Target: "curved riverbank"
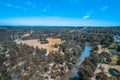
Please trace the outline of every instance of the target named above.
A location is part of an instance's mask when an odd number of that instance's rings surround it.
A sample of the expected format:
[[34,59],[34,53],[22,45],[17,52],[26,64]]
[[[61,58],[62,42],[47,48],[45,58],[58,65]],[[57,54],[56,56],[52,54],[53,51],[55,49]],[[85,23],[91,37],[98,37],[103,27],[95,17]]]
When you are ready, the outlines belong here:
[[85,58],[89,57],[91,53],[91,48],[90,47],[86,45],[84,49],[84,51],[80,57],[80,59],[76,64],[75,66],[71,71],[73,75],[72,76],[70,79],[71,80],[79,80],[80,76],[78,74],[78,67],[84,62]]

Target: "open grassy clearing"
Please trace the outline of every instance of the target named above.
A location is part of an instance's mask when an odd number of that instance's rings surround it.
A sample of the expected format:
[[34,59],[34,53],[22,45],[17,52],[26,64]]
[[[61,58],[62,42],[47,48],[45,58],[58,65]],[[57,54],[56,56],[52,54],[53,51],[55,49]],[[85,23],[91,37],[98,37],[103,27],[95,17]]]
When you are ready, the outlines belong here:
[[47,38],[47,39],[49,43],[45,44],[40,44],[42,43],[38,40],[40,39],[27,40],[20,40],[16,41],[17,44],[21,44],[19,43],[30,45],[28,46],[38,47],[40,50],[42,48],[47,50],[48,54],[50,51],[56,51],[58,49],[53,47],[55,46],[53,45],[57,45],[55,44],[59,45],[63,43],[65,41],[60,40],[62,39],[56,38]]

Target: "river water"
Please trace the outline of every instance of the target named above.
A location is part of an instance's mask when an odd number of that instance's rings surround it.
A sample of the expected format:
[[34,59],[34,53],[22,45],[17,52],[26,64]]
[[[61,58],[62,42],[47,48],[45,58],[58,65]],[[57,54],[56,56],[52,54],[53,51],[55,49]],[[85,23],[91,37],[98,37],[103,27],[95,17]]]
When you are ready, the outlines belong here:
[[80,61],[76,64],[76,66],[80,66],[85,59],[85,58],[90,56],[91,50],[91,48],[87,46],[85,46],[84,51],[80,57]]
[[117,70],[113,68],[111,68],[110,70],[109,68],[109,73],[113,76],[120,76],[120,72]]
[[[87,57],[89,57],[91,53],[91,48],[89,46],[85,46],[84,50],[81,56],[80,55],[80,60],[77,62],[75,66],[77,67],[81,65]],[[79,77],[78,74],[78,69],[77,68],[73,68],[72,71],[73,75],[74,73],[74,77],[73,77],[69,80],[79,80],[80,75]]]

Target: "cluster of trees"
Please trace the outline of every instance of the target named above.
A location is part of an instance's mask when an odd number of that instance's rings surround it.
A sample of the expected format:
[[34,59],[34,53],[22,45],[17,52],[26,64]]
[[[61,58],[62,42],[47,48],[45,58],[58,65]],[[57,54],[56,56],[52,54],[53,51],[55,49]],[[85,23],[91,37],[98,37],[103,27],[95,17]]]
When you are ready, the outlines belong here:
[[120,45],[118,45],[116,50],[119,52],[120,52]]
[[[83,63],[79,68],[78,74],[80,77],[81,75],[80,80],[90,80],[91,77],[94,76],[94,70],[96,69],[98,61],[99,62],[103,62],[107,63],[111,61],[110,56],[110,55],[104,52],[99,55],[96,53],[94,51],[98,49],[98,45],[106,45],[107,47],[113,43],[113,36],[116,35],[120,35],[120,28],[88,28],[84,30],[80,28],[48,28],[32,29],[34,32],[28,37],[24,38],[24,40],[29,39],[38,39],[43,43],[47,43],[49,42],[45,39],[49,37],[56,38],[60,38],[65,41],[65,42],[60,45],[55,45],[54,47],[58,47],[59,46],[59,50],[55,52],[53,51],[48,54],[48,56],[45,55],[47,51],[46,49],[42,49],[31,47],[25,44],[24,45],[20,44],[19,45],[15,43],[10,39],[10,35],[13,34],[15,33],[13,32],[18,32],[20,38],[24,33],[29,33],[31,29],[26,29],[21,28],[15,29],[0,29],[0,44],[5,49],[9,50],[0,54],[0,71],[1,75],[0,78],[4,80],[19,79],[23,80],[36,79],[48,79],[48,76],[44,76],[44,74],[48,72],[50,69],[50,63],[54,63],[55,64],[51,67],[53,71],[49,74],[53,79],[58,79],[67,73],[65,71],[66,69],[71,70],[72,68],[75,64],[83,51],[84,48],[86,44],[92,47],[93,52]],[[99,74],[97,74],[96,79],[101,80],[102,80],[104,76],[106,80],[110,79],[105,75],[101,73]],[[120,60],[119,56],[118,63],[119,65]],[[63,65],[64,63],[64,66],[60,66],[58,65]],[[105,57],[106,61],[102,59],[104,59]],[[9,57],[5,56],[8,55],[9,55]],[[119,52],[119,48],[118,46],[118,50]]]
[[113,77],[109,77],[103,72],[101,72],[97,74],[95,78],[98,80],[120,80]]
[[11,32],[9,32],[5,29],[0,29],[0,42],[6,41],[10,40],[10,36]]
[[120,54],[118,54],[117,66],[118,65],[120,65]]
[[[25,80],[24,76],[25,78],[25,75],[22,75],[22,71],[24,70],[24,72],[28,72],[27,71],[30,73],[26,73],[27,75],[26,77],[30,79],[35,75],[32,73],[36,73],[36,71],[38,71],[45,72],[49,70],[49,66],[46,60],[45,53],[46,55],[46,49],[38,49],[40,48],[36,47],[37,48],[31,47],[25,44],[23,45],[21,44],[19,45],[13,42],[7,42],[9,43],[5,42],[7,43],[3,43],[3,47],[7,47],[9,50],[5,52],[2,53],[4,54],[0,54],[0,70],[1,76],[0,76],[2,80],[20,79],[24,78]],[[9,55],[9,57],[7,56],[5,55]],[[34,53],[34,57],[33,55]],[[40,66],[42,67],[39,67]]]
[[44,39],[40,39],[40,43],[42,44],[46,44],[50,42],[47,40],[45,39],[47,38],[42,38]]
[[91,57],[86,58],[82,65],[79,67],[78,75],[80,76],[80,80],[90,80],[90,78],[94,76],[94,72],[97,66],[97,64],[99,61],[99,55],[96,53],[92,52],[90,56]]
[[104,51],[99,55],[99,56],[101,63],[105,63],[109,64],[111,61],[111,55],[108,53]]

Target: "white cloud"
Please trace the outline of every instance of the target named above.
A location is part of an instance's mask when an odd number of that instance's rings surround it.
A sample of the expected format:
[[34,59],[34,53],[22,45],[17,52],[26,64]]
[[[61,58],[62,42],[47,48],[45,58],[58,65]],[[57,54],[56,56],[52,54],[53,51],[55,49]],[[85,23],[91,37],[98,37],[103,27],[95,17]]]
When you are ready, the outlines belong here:
[[85,15],[87,16],[83,16],[83,19],[87,19],[90,18],[90,15]]
[[108,9],[108,6],[103,6],[105,7],[102,7],[100,11],[102,11],[102,12]]
[[89,10],[91,11],[88,11],[86,15],[82,17],[82,19],[86,19],[90,18],[92,13],[93,13],[93,10]]
[[8,7],[15,8],[24,10],[28,9],[26,8],[18,5],[14,5],[9,3],[3,3],[1,4]]
[[26,10],[27,8],[19,6],[15,6],[15,8],[22,9],[22,10]]
[[16,7],[14,5],[7,3],[4,5],[10,7]]

